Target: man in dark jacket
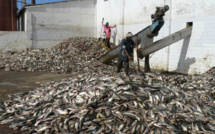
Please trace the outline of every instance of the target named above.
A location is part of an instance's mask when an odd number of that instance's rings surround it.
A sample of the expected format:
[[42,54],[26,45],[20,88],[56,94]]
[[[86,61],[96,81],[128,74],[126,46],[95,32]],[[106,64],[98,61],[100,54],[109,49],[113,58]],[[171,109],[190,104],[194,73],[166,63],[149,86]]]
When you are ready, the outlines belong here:
[[153,30],[152,34],[155,36],[159,35],[158,34],[158,33],[163,26],[164,25],[164,21],[163,16],[165,16],[165,11],[166,13],[169,9],[169,7],[170,6],[166,5],[163,7],[156,7],[156,9],[155,13],[151,15],[153,25],[155,23],[157,23],[157,27]]
[[128,32],[125,39],[122,40],[120,46],[121,44],[121,48],[118,55],[117,71],[117,73],[119,73],[122,67],[124,61],[124,66],[126,74],[128,77],[129,67],[129,61],[132,60],[133,60],[133,55],[134,43],[132,39],[131,39],[133,36],[134,35],[130,32]]

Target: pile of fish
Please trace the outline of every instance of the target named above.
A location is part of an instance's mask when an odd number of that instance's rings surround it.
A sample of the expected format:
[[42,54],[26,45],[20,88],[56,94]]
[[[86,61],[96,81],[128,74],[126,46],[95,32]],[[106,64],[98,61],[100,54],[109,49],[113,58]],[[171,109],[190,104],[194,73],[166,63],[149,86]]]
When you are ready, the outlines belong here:
[[212,68],[206,72],[208,73],[206,74],[210,74],[215,76],[215,67]]
[[71,39],[64,41],[58,45],[52,48],[48,49],[38,49],[30,51],[20,53],[16,53],[8,54],[8,53],[0,55],[0,69],[4,69],[6,71],[38,71],[53,72],[64,73],[77,72],[81,70],[83,65],[81,64],[89,64],[86,62],[92,61],[97,58],[102,54],[104,54],[104,51],[99,45],[98,39],[94,38],[71,38]]
[[[95,60],[93,60],[103,53],[98,46],[98,44],[90,44],[91,40],[96,40],[92,38],[85,39],[81,38],[76,38],[65,42],[51,49],[47,49],[35,50],[8,58],[4,56],[1,66],[6,70],[49,71],[53,71],[68,72],[67,67],[72,71],[73,77],[47,83],[32,91],[19,93],[10,95],[10,99],[0,103],[0,124],[10,124],[10,128],[14,130],[18,130],[23,134],[56,134],[60,133],[65,134],[92,134],[103,134],[108,133],[123,134],[162,133],[215,133],[215,77],[213,69],[202,75],[189,76],[176,74],[150,73],[138,73],[131,69],[130,81],[126,79],[123,72],[120,77],[116,72],[116,66],[105,65]],[[81,43],[84,40],[89,40]]]
[[0,116],[1,124],[10,124],[11,129],[20,130],[24,134],[28,133],[37,134],[41,133],[45,134],[58,133],[66,134],[73,133],[87,134],[90,133],[100,134],[111,133],[123,134],[128,133],[132,134],[153,133],[215,133],[215,82],[215,78],[207,75],[203,76],[194,76],[174,75],[150,73],[143,75],[138,75],[134,73],[130,75],[132,81],[126,81],[120,77],[116,77],[114,73],[104,70],[97,70],[74,74],[74,77],[57,81],[53,81],[44,85],[32,91],[10,95],[10,99],[1,104],[1,111],[5,111]]

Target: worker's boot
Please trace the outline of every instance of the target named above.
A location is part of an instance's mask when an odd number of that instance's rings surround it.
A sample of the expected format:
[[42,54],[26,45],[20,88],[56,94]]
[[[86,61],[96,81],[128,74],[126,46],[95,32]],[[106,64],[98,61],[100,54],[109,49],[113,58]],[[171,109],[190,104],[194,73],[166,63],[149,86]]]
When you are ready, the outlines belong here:
[[157,31],[153,33],[154,36],[158,36],[158,32]]
[[103,47],[103,42],[100,42],[100,47]]
[[153,36],[153,37],[158,36],[159,28],[157,28],[151,33]]
[[128,76],[127,74],[123,72],[122,74],[121,72],[121,75],[124,81],[131,81],[130,76],[129,78],[129,74]]
[[120,72],[118,73],[117,73],[116,77],[121,78],[119,79],[123,79],[123,78]]
[[131,80],[129,76],[130,75],[126,75],[124,80],[127,81],[131,81]]
[[105,50],[108,50],[108,48],[109,47],[105,46]]

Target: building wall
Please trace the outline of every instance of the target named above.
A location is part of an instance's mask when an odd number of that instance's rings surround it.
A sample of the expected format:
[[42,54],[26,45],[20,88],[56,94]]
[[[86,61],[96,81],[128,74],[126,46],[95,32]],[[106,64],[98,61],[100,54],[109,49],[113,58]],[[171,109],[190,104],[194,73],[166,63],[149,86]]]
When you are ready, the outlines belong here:
[[27,41],[26,32],[10,32],[4,31],[6,32],[1,31],[0,34],[0,52],[15,51],[15,52],[20,51],[26,50],[28,46],[26,45],[28,44]]
[[25,15],[26,21],[26,28],[28,39],[32,40],[32,48],[46,48],[54,46],[58,44],[64,40],[73,37],[94,37],[95,33],[96,33],[95,10],[95,0],[73,0],[75,1],[63,2],[53,3],[26,7],[26,17]]
[[[176,1],[168,0],[164,0],[160,1],[156,0],[133,0],[135,1],[127,0],[121,0],[117,1],[111,0],[103,1],[105,0],[97,0],[97,37],[101,36],[101,21],[103,17],[112,25],[117,25],[117,28],[112,30],[112,37],[111,41],[118,45],[121,39],[125,36],[128,31],[130,31],[134,34],[151,24],[151,20],[150,16],[155,12],[155,6],[163,6],[167,3],[170,7],[170,10],[166,13],[165,20],[165,24],[161,30],[158,36],[154,38],[154,42],[177,31],[186,27],[187,22],[193,22],[193,26],[192,35],[172,45],[154,53],[150,55],[150,62],[151,68],[163,71],[172,71],[180,73],[191,74],[200,74],[205,72],[210,68],[215,66],[215,52],[214,54],[215,48],[215,32],[214,28],[215,22],[215,0],[188,0],[190,1],[184,0]],[[141,60],[141,65],[144,66],[144,60]]]
[[10,32],[5,35],[0,37],[1,39],[0,48],[0,52],[13,51],[20,51],[29,49],[42,48],[48,48],[57,45],[64,40],[74,37],[96,37],[96,13],[95,9],[96,5],[96,0],[74,0],[72,1],[64,2],[60,2],[31,6],[27,6],[22,12],[19,16],[17,22],[18,30],[19,32]]

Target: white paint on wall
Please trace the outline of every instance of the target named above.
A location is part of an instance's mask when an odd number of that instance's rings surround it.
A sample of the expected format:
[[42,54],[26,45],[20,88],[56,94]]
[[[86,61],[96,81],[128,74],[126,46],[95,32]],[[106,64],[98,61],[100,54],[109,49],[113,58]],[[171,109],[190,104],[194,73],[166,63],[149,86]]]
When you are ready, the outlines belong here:
[[[18,50],[22,50],[38,48],[48,48],[54,46],[58,44],[64,40],[74,37],[95,37],[96,29],[96,11],[95,9],[96,5],[95,0],[72,0],[74,1],[69,1],[53,3],[30,6],[27,6],[24,14],[25,22],[25,32],[20,35],[21,36],[26,35],[22,39],[26,41],[25,44],[20,44],[21,47],[16,49],[11,48],[11,46],[3,47],[7,44],[3,44],[6,41],[2,41],[3,45],[0,45],[0,52]],[[12,38],[11,42],[12,42],[17,40]],[[10,33],[13,35],[15,34]]]
[[66,39],[74,37],[94,37],[96,28],[95,25],[95,0],[75,0],[73,1],[53,3],[27,7],[27,13],[26,11],[27,16],[28,16],[26,25],[28,36],[32,41],[32,48],[46,48],[54,46]]
[[27,42],[26,33],[24,32],[9,32],[5,31],[7,32],[0,32],[0,52],[14,51],[16,52],[26,50],[27,46]]

